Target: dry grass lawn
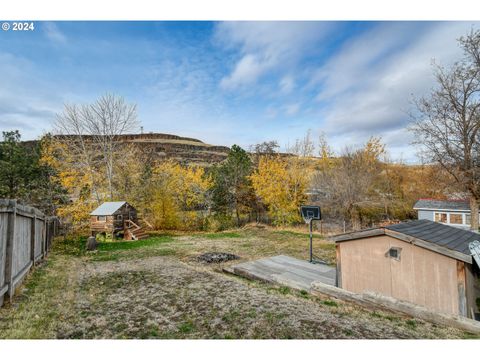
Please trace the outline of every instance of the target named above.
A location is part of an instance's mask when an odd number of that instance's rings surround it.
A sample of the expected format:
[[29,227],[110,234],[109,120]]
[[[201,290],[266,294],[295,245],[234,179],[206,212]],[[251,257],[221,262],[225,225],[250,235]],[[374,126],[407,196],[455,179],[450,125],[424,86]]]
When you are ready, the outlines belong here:
[[[229,252],[241,257],[240,261],[281,254],[308,259],[307,235],[293,231],[251,227],[237,231],[208,234],[155,234],[148,239],[135,242],[103,243],[95,253],[84,253],[84,239],[58,240],[47,261],[30,275],[13,303],[0,310],[0,338],[208,338],[309,338],[313,339],[334,338],[464,338],[472,335],[459,330],[437,326],[421,321],[384,312],[373,312],[328,298],[320,299],[301,292],[242,279],[221,273],[222,264],[200,264],[195,258],[204,252],[215,251]],[[334,263],[334,245],[316,235],[314,247],[316,256],[330,263]]]

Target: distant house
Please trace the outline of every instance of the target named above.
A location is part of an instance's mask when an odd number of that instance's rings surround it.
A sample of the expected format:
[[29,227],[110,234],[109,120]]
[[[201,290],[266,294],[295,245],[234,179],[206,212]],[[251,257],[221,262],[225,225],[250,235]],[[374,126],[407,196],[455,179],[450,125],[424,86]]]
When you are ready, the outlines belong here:
[[128,203],[124,201],[119,202],[106,202],[101,205],[92,212],[90,214],[90,222],[91,234],[94,236],[99,233],[110,234],[113,236],[123,235],[124,239],[129,240],[135,240],[147,237],[147,236],[142,228],[138,223],[138,215],[136,209]]
[[424,199],[419,199],[414,205],[413,209],[418,211],[418,219],[420,220],[424,219],[442,223],[453,226],[466,229],[470,228],[471,217],[469,200],[446,200]]
[[370,291],[413,303],[436,311],[473,318],[478,311],[476,300],[480,295],[479,280],[479,269],[469,250],[469,243],[480,240],[480,234],[459,228],[455,228],[427,220],[417,220],[378,228],[334,236],[337,250],[337,278],[338,286],[349,291],[360,293]]

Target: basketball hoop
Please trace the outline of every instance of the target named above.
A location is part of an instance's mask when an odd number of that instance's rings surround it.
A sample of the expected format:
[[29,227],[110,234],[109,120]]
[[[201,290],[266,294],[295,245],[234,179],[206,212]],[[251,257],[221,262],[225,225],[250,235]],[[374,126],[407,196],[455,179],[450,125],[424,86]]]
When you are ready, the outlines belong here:
[[310,206],[301,206],[300,211],[301,209],[301,214],[305,222],[308,224],[313,220],[321,220],[321,211],[319,206],[312,206],[308,205]]
[[312,222],[315,220],[321,220],[321,211],[319,206],[313,206],[307,205],[309,206],[301,206],[300,211],[305,223],[309,225],[310,235],[310,262],[312,263],[314,262],[313,257],[313,226]]

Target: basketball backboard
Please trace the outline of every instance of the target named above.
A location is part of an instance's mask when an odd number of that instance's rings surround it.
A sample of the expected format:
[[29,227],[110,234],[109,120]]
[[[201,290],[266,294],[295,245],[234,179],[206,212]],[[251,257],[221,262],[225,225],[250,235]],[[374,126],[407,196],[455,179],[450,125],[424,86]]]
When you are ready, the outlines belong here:
[[305,206],[301,206],[301,214],[303,218],[307,223],[313,220],[321,220],[321,211],[319,206],[314,206],[309,205]]

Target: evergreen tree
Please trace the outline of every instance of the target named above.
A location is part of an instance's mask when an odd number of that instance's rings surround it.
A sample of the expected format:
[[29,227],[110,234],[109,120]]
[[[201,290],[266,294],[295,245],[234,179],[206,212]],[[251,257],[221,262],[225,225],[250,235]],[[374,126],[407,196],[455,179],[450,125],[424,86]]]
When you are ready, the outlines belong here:
[[0,197],[7,198],[16,199],[26,204],[34,206],[52,216],[55,212],[55,204],[60,202],[65,201],[65,193],[60,185],[52,181],[52,168],[41,161],[42,155],[42,147],[45,140],[43,139],[39,142],[31,144],[26,144],[21,142],[21,136],[18,130],[13,131],[3,132],[3,140],[0,144]]
[[3,132],[3,140],[0,144],[0,197],[11,198],[22,198],[26,195],[29,183],[31,179],[30,175],[34,172],[32,168],[32,157],[30,154],[20,142],[21,137],[19,131],[13,131]]
[[233,145],[226,160],[221,164],[215,167],[213,171],[214,183],[212,198],[214,211],[229,215],[234,212],[238,227],[241,223],[241,213],[251,209],[252,202],[255,198],[249,177],[252,172],[252,162],[247,152],[238,145]]

